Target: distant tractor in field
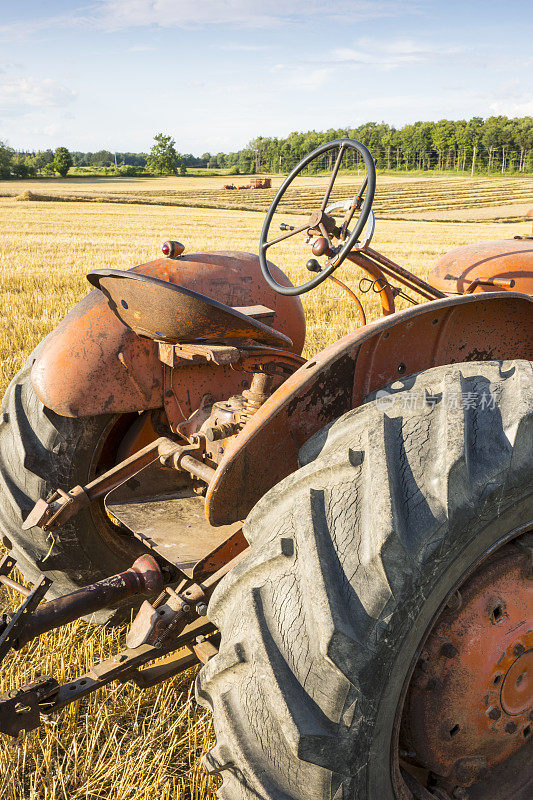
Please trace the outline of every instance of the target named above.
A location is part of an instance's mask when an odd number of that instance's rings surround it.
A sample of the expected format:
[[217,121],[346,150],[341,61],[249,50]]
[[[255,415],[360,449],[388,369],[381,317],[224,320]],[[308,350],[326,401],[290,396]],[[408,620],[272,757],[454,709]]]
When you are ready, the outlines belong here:
[[239,185],[238,187],[233,184],[227,184],[222,187],[226,190],[230,190],[237,189],[241,190],[254,189],[262,189],[271,188],[271,178],[251,178],[249,184],[245,185]]
[[251,178],[249,188],[256,189],[267,189],[271,188],[271,178]]
[[[257,256],[242,252],[185,253],[179,241],[164,242],[163,257],[128,270],[98,269],[87,274],[93,289],[39,345],[6,390],[0,420],[0,520],[2,540],[10,552],[0,562],[0,582],[23,595],[21,607],[0,617],[0,659],[43,633],[83,616],[99,614],[99,621],[125,621],[136,611],[122,650],[65,684],[45,675],[0,697],[0,731],[12,735],[38,727],[41,719],[113,681],[131,681],[146,689],[200,662],[196,699],[213,710],[216,744],[204,760],[208,771],[221,775],[220,799],[242,800],[532,800],[533,791],[533,247],[528,237],[464,246],[445,254],[424,281],[372,247],[376,169],[368,148],[356,141],[342,138],[323,145],[303,159],[280,186],[264,219]],[[301,356],[307,329],[300,296],[329,278],[345,288],[355,303],[362,324],[308,359]],[[269,233],[275,213],[294,179],[329,152],[336,159],[325,193],[307,219]],[[266,256],[298,234],[310,250],[302,284],[296,286]],[[360,297],[332,275],[346,261],[365,271],[358,289],[378,295],[384,316],[368,324]],[[332,203],[332,191],[344,157],[363,157],[366,178],[355,196]],[[23,587],[9,574],[16,565],[34,587]],[[411,307],[396,311],[399,296]]]

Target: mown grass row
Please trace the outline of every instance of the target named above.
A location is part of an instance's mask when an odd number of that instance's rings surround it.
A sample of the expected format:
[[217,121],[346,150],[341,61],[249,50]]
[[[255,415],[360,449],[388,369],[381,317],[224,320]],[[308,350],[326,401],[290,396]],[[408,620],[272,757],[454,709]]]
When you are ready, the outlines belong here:
[[[533,202],[533,177],[504,178],[459,178],[402,179],[378,181],[374,209],[380,216],[397,218],[408,213],[480,208],[495,208],[495,217],[499,216],[497,208],[512,204]],[[76,186],[70,191],[65,191],[65,186],[56,189],[53,182],[43,183],[36,194],[21,193],[20,199],[130,203],[259,211],[267,211],[276,190],[224,190],[217,180],[203,181],[200,189],[191,188],[191,181],[187,178],[186,188],[180,189],[180,179],[173,179],[173,188],[164,188],[168,185],[163,178],[159,187],[156,180],[151,182],[153,188],[143,189],[143,182],[130,181],[122,191],[115,180],[104,186],[96,185],[87,191]],[[320,204],[323,195],[325,179],[316,178],[310,186],[307,176],[301,186],[294,185],[288,189],[279,208],[285,212],[307,213]],[[356,195],[360,184],[347,182],[345,178],[333,190],[331,200],[335,201]],[[17,191],[16,186],[4,184],[0,191],[10,195]]]

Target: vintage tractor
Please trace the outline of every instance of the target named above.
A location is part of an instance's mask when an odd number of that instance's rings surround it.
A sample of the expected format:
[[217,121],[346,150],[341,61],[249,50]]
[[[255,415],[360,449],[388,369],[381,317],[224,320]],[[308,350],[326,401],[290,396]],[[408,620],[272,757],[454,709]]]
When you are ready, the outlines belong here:
[[[20,609],[4,614],[0,638],[0,658],[46,631],[82,616],[106,622],[133,618],[122,651],[63,686],[47,675],[0,697],[0,731],[12,735],[39,726],[39,720],[115,679],[149,687],[201,661],[196,698],[213,710],[217,743],[206,758],[207,769],[223,777],[219,795],[226,800],[529,800],[533,797],[533,244],[527,237],[460,248],[441,258],[427,283],[371,247],[376,170],[370,153],[361,143],[343,138],[316,149],[293,170],[275,196],[263,226],[258,256],[236,252],[185,254],[179,242],[166,242],[163,258],[127,271],[97,269],[87,276],[94,288],[37,348],[8,388],[2,407],[0,442],[2,539],[9,552],[0,564],[0,581],[24,595]],[[367,271],[360,287],[379,293],[384,317],[360,327],[306,361],[301,356],[306,326],[299,296],[330,277],[346,261]],[[337,156],[325,197],[303,226],[281,223],[282,233],[270,234],[271,221],[289,186],[310,162],[330,151]],[[311,248],[308,281],[295,287],[267,257],[279,242],[302,233]],[[344,155],[355,149],[366,162],[366,178],[356,197],[332,203],[332,190]],[[16,564],[33,587],[22,586],[10,573]],[[399,294],[412,305],[395,312]],[[364,310],[356,294],[349,290],[365,323]]]

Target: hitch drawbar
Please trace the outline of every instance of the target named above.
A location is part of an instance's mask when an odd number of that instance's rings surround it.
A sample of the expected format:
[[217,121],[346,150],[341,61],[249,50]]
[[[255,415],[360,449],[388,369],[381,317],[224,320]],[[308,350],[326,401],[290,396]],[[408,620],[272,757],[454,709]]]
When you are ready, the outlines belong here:
[[[153,595],[160,592],[164,585],[163,575],[156,561],[152,556],[145,554],[138,558],[129,569],[69,594],[37,606],[51,584],[50,580],[42,576],[21,606],[14,614],[4,614],[4,618],[0,623],[0,662],[11,648],[17,650],[41,634],[134,596],[141,594]],[[0,576],[11,570],[16,562],[9,556],[4,556],[0,563]]]
[[[52,677],[42,675],[27,685],[9,690],[0,696],[0,733],[16,736],[22,731],[32,730],[41,724],[41,715],[47,716],[114,681],[131,681],[144,690],[200,662],[204,663],[217,653],[219,634],[206,616],[209,597],[218,583],[247,553],[248,547],[198,583],[179,572],[165,576],[155,559],[149,554],[141,555],[128,570],[59,598],[40,604],[52,582],[43,575],[30,590],[18,584],[8,575],[17,563],[9,554],[0,559],[0,583],[14,589],[25,597],[21,605],[15,612],[4,613],[0,621],[0,663],[11,650],[18,650],[40,634],[136,595],[147,594],[152,599],[144,601],[126,636],[126,648],[107,660],[91,666],[87,673],[62,685]],[[147,667],[155,659],[158,663]]]

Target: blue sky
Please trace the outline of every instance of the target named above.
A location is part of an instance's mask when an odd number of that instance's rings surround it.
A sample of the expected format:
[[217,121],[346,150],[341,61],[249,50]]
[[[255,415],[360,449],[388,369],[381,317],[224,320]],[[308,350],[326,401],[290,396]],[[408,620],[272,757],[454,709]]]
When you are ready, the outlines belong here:
[[62,0],[0,0],[0,139],[19,149],[38,149],[63,145],[75,150],[147,151],[156,132],[172,133],[179,151],[197,153],[237,150],[257,135],[283,136],[295,130],[322,130],[374,120],[400,125],[410,121],[505,114],[511,116],[533,115],[533,3],[529,0],[447,0],[214,0],[97,0],[87,3]]

